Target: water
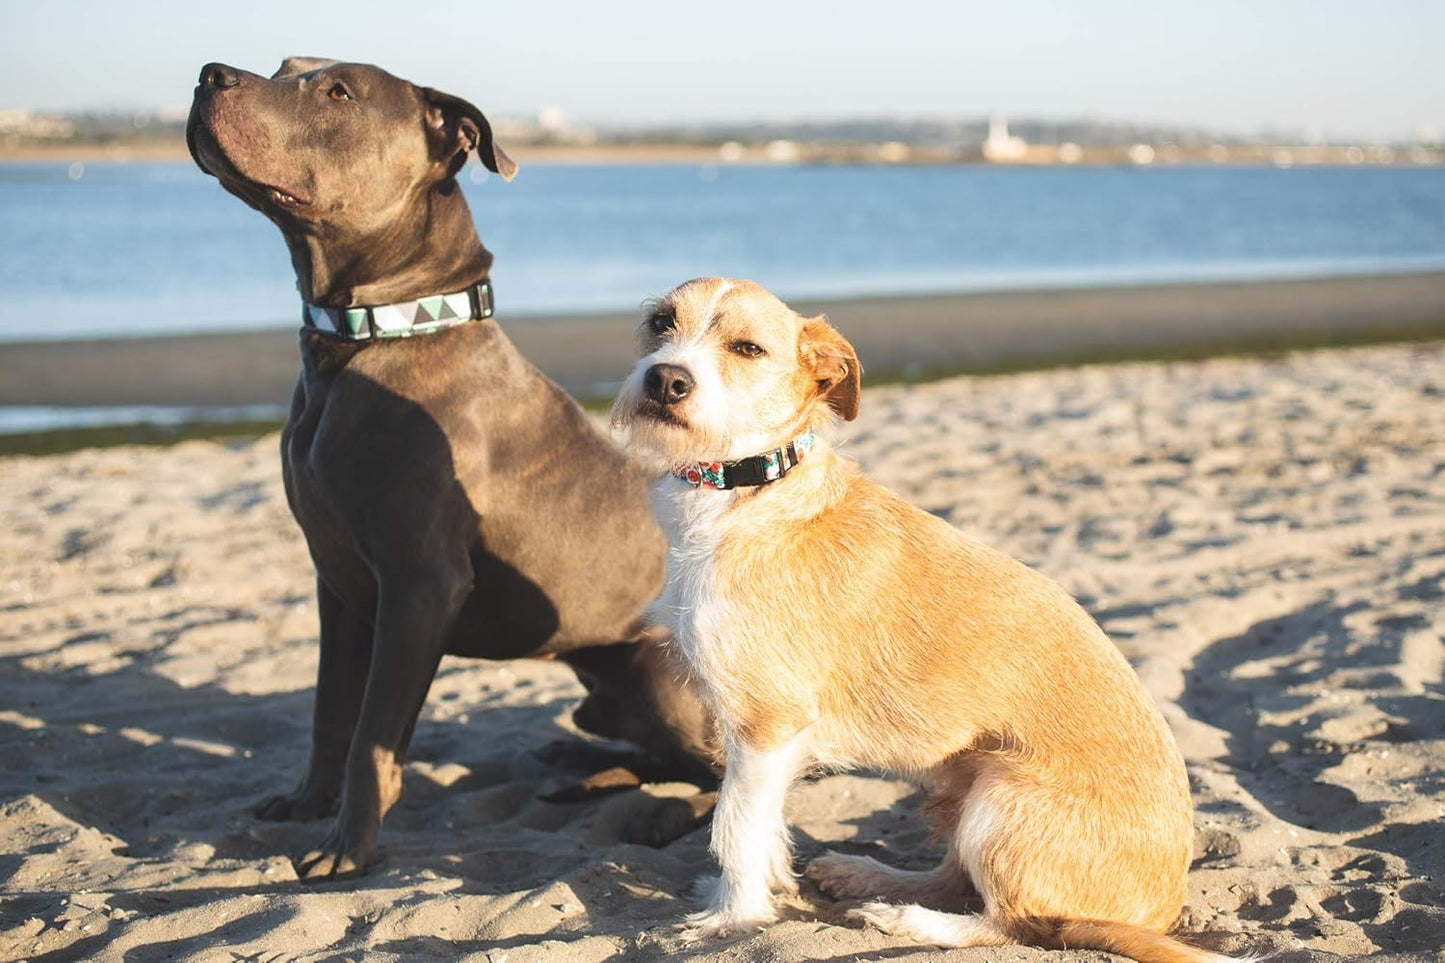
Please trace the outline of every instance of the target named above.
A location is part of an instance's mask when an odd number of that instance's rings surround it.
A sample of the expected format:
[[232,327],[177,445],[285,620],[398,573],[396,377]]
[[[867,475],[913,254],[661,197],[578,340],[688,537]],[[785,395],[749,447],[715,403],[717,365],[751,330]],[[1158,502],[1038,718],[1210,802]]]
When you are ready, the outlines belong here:
[[[543,312],[628,310],[682,280],[707,273],[752,277],[787,297],[948,292],[1007,288],[1295,277],[1445,269],[1445,169],[1381,169],[849,167],[526,166],[510,185],[472,165],[462,178],[484,241],[498,256],[493,275],[504,322]],[[189,164],[10,164],[0,164],[0,340],[134,335],[293,326],[299,305],[287,253],[276,229]]]
[[86,407],[32,406],[0,406],[0,435],[34,432],[58,429],[95,428],[142,424],[172,427],[199,422],[218,424],[233,424],[243,422],[282,421],[290,406],[283,404],[269,405],[203,406],[157,406],[153,405]]

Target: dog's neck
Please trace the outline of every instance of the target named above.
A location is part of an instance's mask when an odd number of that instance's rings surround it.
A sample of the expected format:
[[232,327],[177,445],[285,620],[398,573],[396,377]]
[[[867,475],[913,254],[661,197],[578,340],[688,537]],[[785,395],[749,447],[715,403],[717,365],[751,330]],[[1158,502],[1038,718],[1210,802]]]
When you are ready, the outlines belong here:
[[653,488],[654,505],[672,543],[692,542],[728,514],[757,508],[792,518],[808,517],[824,510],[840,497],[846,486],[851,463],[839,458],[825,437],[819,434],[806,458],[779,480],[766,485],[733,488],[722,490],[694,483],[669,471],[658,479]]
[[670,473],[696,487],[722,491],[741,487],[759,487],[779,481],[800,464],[816,444],[817,434],[810,428],[784,444],[749,457],[725,461],[692,461],[673,466]]
[[462,290],[488,277],[493,255],[481,244],[468,206],[458,185],[450,181],[418,196],[411,214],[392,219],[387,229],[365,236],[339,236],[324,224],[304,232],[284,231],[302,298],[309,303],[331,307],[348,307],[391,303]]

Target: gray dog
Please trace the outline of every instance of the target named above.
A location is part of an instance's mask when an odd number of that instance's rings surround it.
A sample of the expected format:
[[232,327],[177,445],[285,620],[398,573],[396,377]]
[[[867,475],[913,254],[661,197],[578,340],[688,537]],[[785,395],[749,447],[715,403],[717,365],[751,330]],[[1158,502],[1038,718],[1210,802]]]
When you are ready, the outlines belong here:
[[316,566],[321,648],[309,768],[297,789],[259,806],[265,820],[314,819],[340,808],[330,836],[298,864],[303,877],[317,879],[361,871],[373,859],[380,823],[401,792],[401,763],[442,653],[488,658],[555,657],[571,663],[590,692],[575,720],[600,735],[627,738],[699,775],[708,772],[706,718],[692,694],[679,686],[661,647],[645,639],[639,614],[662,586],[665,547],[646,502],[646,479],[593,427],[575,402],[522,358],[491,318],[490,253],[482,246],[455,176],[474,149],[487,168],[510,180],[517,167],[494,142],[487,118],[466,100],[406,82],[370,65],[291,57],[271,79],[219,64],[202,68],[188,127],[188,144],[198,165],[280,228],[289,248],[304,303],[300,375],[281,442],[285,489]]

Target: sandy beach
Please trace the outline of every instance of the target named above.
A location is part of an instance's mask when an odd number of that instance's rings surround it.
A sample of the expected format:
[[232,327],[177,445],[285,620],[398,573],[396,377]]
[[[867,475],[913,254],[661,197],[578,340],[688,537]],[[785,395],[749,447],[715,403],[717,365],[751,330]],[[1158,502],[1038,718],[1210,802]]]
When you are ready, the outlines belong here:
[[[252,441],[103,449],[0,461],[0,958],[62,960],[468,959],[477,961],[928,959],[935,955],[846,922],[839,906],[806,884],[775,927],[730,943],[687,947],[674,932],[689,882],[707,867],[707,830],[689,822],[696,787],[665,782],[574,802],[543,799],[617,756],[618,747],[583,743],[567,721],[581,688],[553,663],[445,661],[418,728],[402,797],[382,832],[383,863],[359,881],[303,886],[287,859],[318,841],[326,824],[263,824],[248,807],[295,780],[306,759],[317,638],[310,563],[281,493],[275,436]],[[1400,345],[1194,362],[1123,363],[865,389],[861,419],[838,433],[869,473],[930,511],[1028,561],[1075,592],[1127,654],[1166,714],[1187,759],[1196,802],[1196,854],[1182,930],[1223,952],[1276,951],[1280,960],[1441,959],[1445,938],[1445,407],[1445,347]],[[801,858],[830,847],[916,868],[939,856],[914,816],[922,799],[902,782],[851,773],[800,783],[788,804]],[[1008,948],[954,953],[976,960],[1104,960],[1105,954]],[[657,825],[660,846],[623,839],[638,820]]]

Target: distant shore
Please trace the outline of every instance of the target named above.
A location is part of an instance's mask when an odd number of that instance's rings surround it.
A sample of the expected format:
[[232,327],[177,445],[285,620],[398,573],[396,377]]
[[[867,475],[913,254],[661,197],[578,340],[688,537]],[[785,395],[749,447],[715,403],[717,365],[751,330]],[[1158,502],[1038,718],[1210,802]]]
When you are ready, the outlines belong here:
[[[826,314],[856,345],[869,381],[925,379],[957,374],[1046,367],[1090,361],[1191,357],[1385,341],[1445,338],[1445,272],[1388,276],[860,298],[794,303],[801,311]],[[280,325],[276,330],[161,337],[6,343],[0,351],[0,406],[156,406],[195,407],[285,404],[299,367],[294,332]],[[630,366],[636,313],[509,318],[505,313],[499,319],[504,330],[533,363],[581,399],[609,398]]]
[[[773,165],[812,164],[902,166],[1058,166],[1091,167],[1136,166],[1309,167],[1313,166],[1438,167],[1445,165],[1445,151],[1437,148],[1402,150],[1383,148],[1251,145],[1227,151],[1165,147],[1111,147],[1065,152],[1057,145],[1035,145],[1007,157],[987,156],[975,149],[966,150],[932,145],[776,141],[750,144],[676,142],[507,144],[508,151],[520,164],[536,164]],[[190,162],[183,140],[142,140],[111,143],[39,143],[0,145],[0,163],[125,163]]]

